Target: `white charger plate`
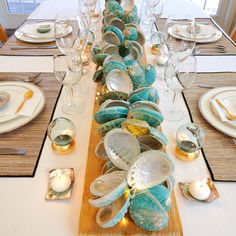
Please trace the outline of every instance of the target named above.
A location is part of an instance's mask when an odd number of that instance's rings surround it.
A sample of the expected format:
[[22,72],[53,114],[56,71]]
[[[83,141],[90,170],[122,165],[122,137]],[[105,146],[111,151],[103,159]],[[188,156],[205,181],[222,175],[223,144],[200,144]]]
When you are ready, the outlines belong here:
[[219,94],[219,95],[224,93],[222,92],[233,91],[236,95],[236,87],[232,87],[223,87],[217,88],[210,90],[201,96],[201,97],[199,101],[199,108],[201,113],[206,120],[214,127],[223,133],[234,138],[236,138],[236,131],[235,127],[231,126],[226,123],[221,121],[214,113],[211,108],[210,101],[213,98]]
[[25,89],[30,89],[35,93],[37,92],[42,94],[42,97],[39,103],[35,109],[34,113],[31,117],[26,116],[16,115],[9,115],[5,117],[7,118],[2,119],[0,125],[0,134],[9,132],[10,131],[14,130],[28,123],[38,116],[44,107],[46,102],[46,98],[45,94],[42,89],[37,86],[33,84],[22,82],[1,82],[0,85],[0,91],[6,91],[10,89],[10,90],[16,92],[20,92],[18,93],[25,91]]
[[[15,31],[15,34],[16,38],[22,41],[32,43],[46,43],[55,41],[54,34],[54,23],[51,22],[53,21],[44,21],[46,22],[29,23],[31,24],[24,25]],[[40,25],[44,25],[45,24],[49,24],[51,25],[51,29],[50,33],[41,33],[43,34],[37,33],[37,29]],[[27,32],[30,34],[34,35],[34,37],[31,37],[26,34],[28,33],[24,33],[24,27],[27,27]],[[46,37],[43,37],[44,36]]]
[[[196,38],[196,43],[204,43],[215,42],[219,40],[223,35],[221,31],[217,30],[216,33],[211,36],[207,37],[202,37]],[[193,39],[176,33],[174,27],[170,27],[168,30],[168,32],[172,37],[183,40],[189,41],[193,41]]]

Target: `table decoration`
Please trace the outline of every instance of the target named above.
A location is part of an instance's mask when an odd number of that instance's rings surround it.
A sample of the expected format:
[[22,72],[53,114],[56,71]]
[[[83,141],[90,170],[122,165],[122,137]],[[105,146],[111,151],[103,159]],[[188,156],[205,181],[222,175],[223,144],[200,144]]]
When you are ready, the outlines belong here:
[[67,168],[63,169],[56,169],[50,170],[49,175],[49,180],[48,189],[46,195],[46,200],[63,200],[67,199],[71,197],[73,184],[75,179],[74,178],[74,169],[72,168]]
[[[217,53],[214,51],[209,52],[203,51],[198,54],[198,56],[205,55],[221,55],[221,56],[234,55],[236,54],[236,48],[234,44],[231,39],[230,39],[226,33],[222,32],[223,36],[217,41],[215,41],[215,37],[217,36],[213,36],[211,39],[211,42],[206,43],[206,47],[208,45],[217,45],[219,44],[224,46],[225,48],[226,53],[225,53],[222,55],[222,53]],[[204,19],[204,25],[206,25],[207,24],[212,26],[218,30],[222,30],[220,28],[214,20],[209,18],[210,19]],[[161,31],[163,31],[166,20],[167,19],[159,19],[159,20],[155,22],[156,28]],[[196,18],[196,23],[202,23],[202,19],[200,18]],[[203,43],[198,43],[197,41],[196,45],[203,45]]]
[[188,123],[179,127],[175,135],[175,139],[177,144],[175,150],[175,154],[178,159],[185,161],[192,161],[196,159],[199,155],[200,154],[200,150],[203,146],[205,139],[205,131],[199,125],[192,123]]
[[[23,149],[28,152],[23,156],[17,155],[1,155],[0,163],[1,167],[0,172],[0,176],[28,177],[32,177],[35,175],[44,143],[47,136],[46,131],[54,112],[57,102],[59,96],[61,91],[61,85],[57,82],[52,74],[41,73],[39,77],[42,78],[39,85],[44,92],[47,99],[45,105],[40,114],[28,123],[23,126],[12,131],[7,133],[1,134],[1,145],[7,148]],[[1,73],[1,78],[3,78],[5,74],[6,76],[4,80],[9,80],[9,82],[1,82],[4,83],[18,83],[26,85],[33,89],[33,85],[29,83],[15,82],[10,82],[11,78],[15,78],[23,76],[27,76],[27,73],[17,73]],[[7,125],[12,125],[12,122],[17,123],[20,121],[18,119],[14,119],[11,121],[1,123],[1,128]],[[28,73],[28,77],[32,75],[32,73]],[[21,117],[20,120],[25,119],[25,117]],[[33,116],[27,117],[31,119]],[[22,89],[25,91],[25,88]]]
[[207,180],[196,181],[189,183],[179,183],[179,186],[184,197],[190,200],[193,200],[202,202],[209,203],[213,201],[218,198],[219,198],[219,195],[217,190],[211,178],[207,178]]
[[[211,175],[211,179],[215,181],[236,181],[235,162],[236,150],[234,141],[232,137],[235,131],[235,128],[221,121],[219,117],[214,114],[210,107],[210,101],[212,97],[219,92],[222,92],[226,90],[231,90],[235,85],[235,80],[236,78],[235,73],[222,73],[205,73],[197,74],[197,79],[198,83],[202,83],[206,82],[209,84],[213,84],[217,87],[211,90],[202,88],[199,88],[196,83],[189,90],[184,92],[184,97],[189,113],[192,122],[197,122],[205,130],[206,134],[206,138],[202,152],[204,158],[206,162],[208,168]],[[221,85],[225,86],[227,83],[228,87],[220,87]],[[204,96],[204,100],[200,100],[201,96]],[[231,132],[227,134],[229,130]]]
[[[119,56],[110,54],[102,55],[104,44],[95,44],[93,51],[94,62],[104,67],[96,72],[93,78],[95,82],[100,82],[102,86],[102,90],[97,92],[101,106],[99,110],[94,114],[95,121],[101,124],[100,133],[105,136],[103,140],[99,142],[96,148],[96,152],[102,160],[107,160],[102,165],[104,174],[93,181],[85,185],[85,199],[88,199],[88,194],[86,188],[90,185],[89,189],[95,196],[90,197],[88,201],[91,205],[100,209],[88,217],[97,222],[98,226],[105,229],[115,227],[110,230],[99,231],[93,231],[95,226],[92,226],[91,231],[80,223],[80,233],[85,234],[103,232],[103,235],[115,232],[122,232],[125,228],[121,225],[128,210],[135,223],[142,229],[150,231],[157,231],[167,227],[169,220],[168,212],[170,208],[170,197],[174,183],[172,178],[173,166],[172,162],[169,156],[163,152],[167,141],[164,135],[160,130],[160,125],[163,120],[163,116],[155,103],[159,100],[158,91],[152,87],[148,87],[155,81],[156,75],[154,67],[140,61],[141,55],[132,52],[136,47],[129,41],[135,41],[143,44],[143,39],[139,40],[141,34],[137,26],[133,27],[128,26],[122,31],[116,27],[107,27],[105,24],[104,28],[103,39],[105,42],[105,48],[109,43],[119,47]],[[105,10],[105,14],[116,13],[118,18],[123,18],[121,7],[116,1],[111,0],[106,2]],[[149,150],[152,149],[145,144],[149,141],[138,140],[139,137],[144,138],[145,133],[158,142],[158,150]],[[118,76],[113,74],[115,70],[118,72]],[[132,23],[137,22],[135,17]],[[149,212],[150,206],[152,206],[152,211]],[[139,230],[135,231],[135,233],[142,232]],[[126,29],[130,33],[126,35]],[[141,143],[143,147],[141,154]],[[102,60],[97,60],[99,56]],[[144,215],[145,211],[149,215]],[[82,213],[85,209],[86,208],[82,208]],[[107,189],[104,193],[103,189]],[[159,130],[156,131],[157,126]]]
[[75,146],[75,141],[74,139],[76,135],[76,128],[73,122],[70,120],[66,118],[62,117],[58,117],[51,122],[48,127],[47,132],[49,138],[52,142],[52,149],[58,154],[63,155],[68,154],[74,150]]

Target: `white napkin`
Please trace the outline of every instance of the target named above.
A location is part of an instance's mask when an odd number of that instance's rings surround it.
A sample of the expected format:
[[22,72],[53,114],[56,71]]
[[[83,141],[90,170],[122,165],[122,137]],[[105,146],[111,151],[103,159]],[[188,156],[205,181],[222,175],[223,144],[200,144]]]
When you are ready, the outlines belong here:
[[216,99],[211,99],[210,102],[211,106],[213,109],[213,111],[221,120],[222,121],[229,124],[235,126],[236,128],[236,121],[232,121],[226,118],[225,112],[222,110],[215,100]]
[[[20,31],[24,33],[28,36],[30,37],[31,35],[36,37],[40,39],[41,38],[51,39],[54,38],[54,23],[50,22],[39,22],[41,23],[30,24],[26,24],[22,26],[19,30]],[[48,25],[48,23],[51,27],[51,30],[49,32],[45,33],[39,33],[37,30],[39,26],[44,25]]]
[[236,72],[236,56],[197,56],[197,67],[196,72]]
[[[25,92],[21,93],[14,91],[8,91],[10,94],[10,100],[5,106],[0,109],[0,117],[2,117],[3,119],[4,116],[15,115],[15,112],[22,101],[23,101],[24,97],[24,93]],[[39,104],[42,98],[42,93],[38,92],[34,92],[33,97],[25,102],[25,103],[22,108],[17,114],[17,115],[24,116],[31,116],[34,114],[35,110]]]

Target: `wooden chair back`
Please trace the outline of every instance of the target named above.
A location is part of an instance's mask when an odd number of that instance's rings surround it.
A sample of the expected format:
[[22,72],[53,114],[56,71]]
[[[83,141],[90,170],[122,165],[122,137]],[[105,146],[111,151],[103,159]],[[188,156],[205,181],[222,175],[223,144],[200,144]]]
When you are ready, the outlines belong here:
[[7,41],[7,35],[5,30],[1,24],[0,25],[0,40],[3,44],[4,43]]
[[232,39],[232,40],[236,42],[236,25],[235,25],[230,35],[230,36]]

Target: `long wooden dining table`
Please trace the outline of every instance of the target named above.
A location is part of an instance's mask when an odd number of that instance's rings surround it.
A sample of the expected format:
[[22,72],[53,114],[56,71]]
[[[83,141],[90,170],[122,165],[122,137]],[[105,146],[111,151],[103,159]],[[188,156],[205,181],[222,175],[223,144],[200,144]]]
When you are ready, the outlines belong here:
[[[85,105],[83,113],[76,115],[67,115],[62,112],[63,96],[64,90],[60,96],[52,118],[63,116],[71,119],[76,126],[76,150],[67,156],[59,156],[51,149],[51,141],[46,137],[36,171],[33,177],[0,177],[0,235],[7,236],[48,236],[52,235],[63,236],[74,236],[79,235],[80,210],[82,203],[82,199],[91,125],[93,117],[93,108],[95,96],[96,86],[92,79],[96,66],[92,62],[88,73],[83,76],[80,83],[86,88],[83,94]],[[231,236],[236,235],[234,226],[236,207],[235,201],[236,197],[236,183],[224,182],[214,182],[220,197],[211,203],[205,203],[188,200],[182,196],[178,184],[180,182],[188,182],[208,177],[210,174],[205,161],[202,155],[196,160],[190,163],[183,162],[175,158],[174,151],[175,142],[173,136],[179,126],[190,121],[188,110],[182,98],[177,101],[177,105],[185,112],[184,120],[177,122],[164,121],[162,128],[169,140],[167,151],[172,157],[175,167],[174,176],[176,181],[175,192],[179,212],[183,229],[183,235],[190,236],[224,235]],[[53,56],[27,55],[0,55],[0,73],[53,73]],[[71,198],[67,200],[47,201],[45,197],[48,185],[49,170],[56,168],[74,168],[75,174],[75,181]],[[236,56],[232,55],[216,56],[205,56],[197,57],[198,63],[197,72],[215,73],[224,72],[236,73]],[[57,11],[61,9],[78,9],[78,0],[49,0],[44,2],[29,16],[29,20],[53,20]],[[211,18],[191,1],[179,0],[174,1],[166,0],[162,17],[166,18],[170,14],[176,13],[192,15],[197,18],[207,19]],[[150,41],[145,44],[147,61],[154,64],[154,58],[150,50]],[[161,98],[160,108],[165,107],[170,100],[166,97]],[[100,37],[100,31],[97,31],[95,37]],[[101,6],[105,3],[101,0]],[[97,26],[101,27],[100,21]],[[1,134],[0,136],[0,147],[1,145]],[[84,222],[85,225],[91,222]],[[138,5],[141,1],[136,1]],[[154,86],[158,86],[158,81]]]

